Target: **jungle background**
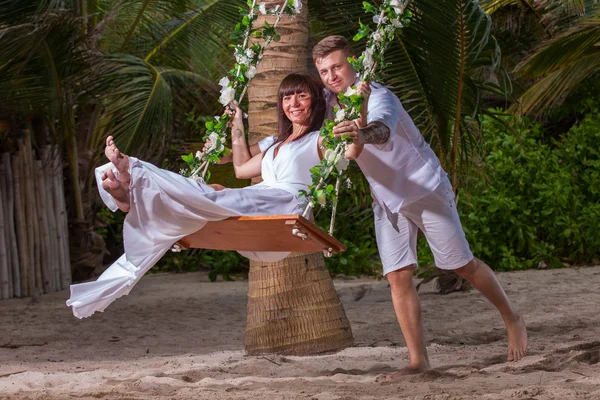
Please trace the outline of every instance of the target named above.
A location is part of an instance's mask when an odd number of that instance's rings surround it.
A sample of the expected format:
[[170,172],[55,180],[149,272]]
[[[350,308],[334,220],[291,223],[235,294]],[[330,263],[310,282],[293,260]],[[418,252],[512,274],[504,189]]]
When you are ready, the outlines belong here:
[[[458,207],[465,232],[474,253],[496,270],[547,268],[597,263],[600,256],[600,72],[600,7],[596,1],[576,0],[417,0],[412,2],[413,22],[399,32],[387,55],[384,82],[395,92],[441,160],[458,194]],[[233,64],[230,34],[247,2],[236,0],[26,0],[16,1],[0,0],[0,152],[13,152],[24,131],[30,132],[34,150],[51,143],[60,146],[65,162],[63,170],[68,212],[73,280],[85,280],[122,253],[122,213],[112,213],[103,206],[94,187],[93,169],[103,162],[103,139],[112,133],[125,152],[178,172],[183,164],[179,156],[201,148],[203,122],[220,113],[218,81]],[[381,273],[375,241],[369,190],[356,165],[352,164],[354,189],[341,195],[335,235],[349,247],[345,253],[326,260],[331,274],[376,275]],[[340,33],[351,39],[366,18],[360,0],[308,1],[309,49],[324,36]],[[166,256],[154,270],[183,272],[209,268],[211,279],[247,272],[248,262],[236,253],[196,250]],[[251,183],[235,180],[230,165],[212,167],[212,181],[237,188]],[[421,266],[434,262],[422,237],[418,247]],[[326,225],[330,214],[327,209],[317,214],[317,222]],[[354,49],[361,52],[365,43],[357,42]]]

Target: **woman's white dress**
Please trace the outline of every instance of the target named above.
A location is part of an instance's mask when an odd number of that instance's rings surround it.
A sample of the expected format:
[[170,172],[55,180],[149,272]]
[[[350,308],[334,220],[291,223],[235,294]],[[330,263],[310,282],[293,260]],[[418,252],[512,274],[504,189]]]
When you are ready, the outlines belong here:
[[[97,281],[71,285],[71,296],[67,303],[73,310],[74,315],[79,318],[88,317],[97,311],[102,311],[117,298],[127,295],[140,278],[180,239],[201,229],[207,222],[221,220],[234,216],[293,214],[301,213],[306,200],[298,197],[298,192],[311,184],[310,168],[320,163],[318,152],[318,132],[313,132],[280,147],[276,158],[273,153],[278,144],[268,148],[262,159],[262,183],[241,189],[226,189],[218,192],[208,186],[129,156],[131,180],[130,187],[130,210],[124,221],[123,236],[125,253],[100,276]],[[106,170],[115,168],[112,162],[96,169],[96,177],[101,198],[112,211],[118,210],[114,200],[101,186],[101,176]],[[265,253],[253,252],[240,252],[246,257],[261,261],[275,261],[285,258],[290,252]]]

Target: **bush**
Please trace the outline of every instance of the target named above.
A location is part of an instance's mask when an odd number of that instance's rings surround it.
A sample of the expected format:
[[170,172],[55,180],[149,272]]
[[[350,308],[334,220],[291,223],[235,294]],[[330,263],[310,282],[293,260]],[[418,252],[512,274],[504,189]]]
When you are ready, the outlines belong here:
[[[505,117],[504,122],[513,125],[516,134],[508,132],[505,125],[490,118],[484,121],[485,148],[486,155],[481,164],[482,174],[473,169],[470,177],[469,192],[462,195],[459,201],[459,210],[464,229],[474,254],[488,262],[496,270],[510,270],[537,267],[542,261],[551,266],[560,266],[564,263],[588,263],[596,261],[600,255],[600,237],[597,230],[600,225],[600,205],[598,201],[600,192],[600,114],[596,112],[589,115],[569,132],[550,144],[541,144],[542,134],[541,126],[524,119]],[[426,249],[421,248],[419,253],[425,263],[429,261]]]

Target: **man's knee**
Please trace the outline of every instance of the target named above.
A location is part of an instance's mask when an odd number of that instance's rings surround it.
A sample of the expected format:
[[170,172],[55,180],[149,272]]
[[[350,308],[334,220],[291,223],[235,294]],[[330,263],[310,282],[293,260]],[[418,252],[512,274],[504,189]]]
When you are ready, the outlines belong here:
[[386,276],[390,285],[391,291],[394,293],[403,293],[409,290],[414,290],[413,276],[414,266],[415,265],[411,265],[388,273]]
[[481,266],[482,262],[478,259],[474,258],[462,267],[458,268],[454,270],[458,275],[468,280],[473,276],[474,276],[477,271]]

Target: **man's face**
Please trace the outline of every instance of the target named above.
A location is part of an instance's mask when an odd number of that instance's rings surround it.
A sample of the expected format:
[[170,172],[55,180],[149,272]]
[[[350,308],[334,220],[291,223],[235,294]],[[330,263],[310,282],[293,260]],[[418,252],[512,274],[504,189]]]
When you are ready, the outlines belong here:
[[318,59],[315,64],[323,83],[328,89],[337,94],[345,92],[347,88],[353,85],[356,80],[356,73],[349,62],[347,61],[347,57],[342,50],[337,50],[322,58]]

